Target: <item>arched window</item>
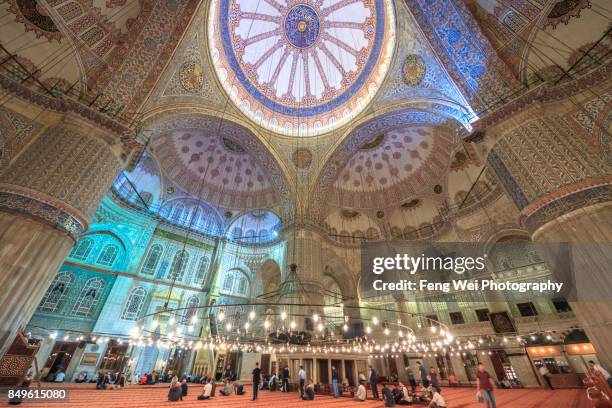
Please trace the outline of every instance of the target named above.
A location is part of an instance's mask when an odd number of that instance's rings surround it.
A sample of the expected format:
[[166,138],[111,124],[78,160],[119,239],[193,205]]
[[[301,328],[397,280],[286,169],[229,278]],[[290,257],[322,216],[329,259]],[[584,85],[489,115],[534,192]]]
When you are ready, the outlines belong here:
[[194,283],[196,283],[200,284],[203,282],[206,275],[207,274],[210,262],[209,258],[206,256],[202,256],[199,261],[198,268],[194,279]]
[[248,294],[249,288],[249,283],[247,278],[241,271],[237,270],[231,270],[226,272],[223,283],[222,287],[222,291],[238,295],[244,295]]
[[149,251],[148,255],[143,265],[142,272],[146,274],[154,274],[156,269],[163,250],[162,246],[159,244],[154,244]]
[[57,312],[61,307],[66,295],[68,292],[74,280],[74,274],[67,272],[59,272],[56,276],[51,285],[46,292],[38,309],[43,312]]
[[178,222],[181,220],[183,212],[184,206],[182,203],[178,203],[174,208],[174,210],[172,214],[172,219],[177,222]]
[[98,258],[97,263],[103,265],[108,266],[112,266],[118,254],[119,250],[117,246],[112,244],[107,244],[103,249]]
[[168,279],[175,280],[180,280],[183,278],[185,270],[189,261],[189,254],[184,250],[178,250],[174,256],[172,264],[170,271],[168,275]]
[[230,292],[232,291],[234,280],[234,273],[230,271],[225,276],[222,288],[224,290],[222,291]]
[[247,288],[247,281],[245,277],[242,276],[238,278],[238,283],[236,291],[239,294],[246,294]]
[[80,260],[84,260],[88,257],[93,245],[93,239],[89,238],[85,238],[80,240],[70,253],[70,257]]
[[185,322],[186,325],[190,325],[192,324],[191,320],[193,316],[197,315],[197,313],[199,305],[199,298],[195,296],[191,296],[186,303]]
[[90,278],[81,291],[77,300],[72,310],[72,316],[90,317],[95,309],[100,299],[105,284],[103,278]]
[[146,298],[146,290],[140,286],[133,289],[132,290],[125,305],[121,318],[125,320],[136,320],[138,319]]

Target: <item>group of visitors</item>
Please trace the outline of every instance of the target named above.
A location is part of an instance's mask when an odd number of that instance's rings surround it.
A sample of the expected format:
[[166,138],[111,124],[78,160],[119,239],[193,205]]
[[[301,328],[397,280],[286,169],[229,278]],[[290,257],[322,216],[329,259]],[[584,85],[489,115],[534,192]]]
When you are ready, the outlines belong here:
[[127,382],[126,377],[121,371],[116,373],[99,371],[96,382],[96,389],[100,390],[113,389],[117,389],[124,388]]

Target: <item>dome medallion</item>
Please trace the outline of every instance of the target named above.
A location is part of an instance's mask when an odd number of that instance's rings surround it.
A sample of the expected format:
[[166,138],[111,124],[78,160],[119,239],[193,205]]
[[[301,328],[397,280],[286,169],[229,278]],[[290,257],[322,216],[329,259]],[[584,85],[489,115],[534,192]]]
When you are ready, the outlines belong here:
[[393,2],[386,0],[211,0],[208,30],[210,51],[218,78],[236,106],[258,125],[278,133],[290,136],[309,136],[323,134],[347,123],[362,111],[375,95],[386,75],[395,44],[395,22]]

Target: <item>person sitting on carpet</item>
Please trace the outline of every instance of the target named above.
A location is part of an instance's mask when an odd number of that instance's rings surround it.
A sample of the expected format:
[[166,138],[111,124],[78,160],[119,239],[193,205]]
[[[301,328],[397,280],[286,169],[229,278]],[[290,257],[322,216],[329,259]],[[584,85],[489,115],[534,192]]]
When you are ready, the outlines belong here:
[[305,387],[305,391],[303,396],[302,399],[305,400],[314,400],[315,396],[314,389],[314,384],[311,378],[308,382],[307,386]]
[[431,408],[446,408],[447,406],[445,400],[437,390],[435,390],[431,396],[431,400],[428,407]]
[[184,379],[183,380],[181,383],[181,388],[182,396],[187,396],[188,392],[188,386],[187,381],[188,380]]
[[232,392],[233,388],[228,378],[224,382],[224,386],[220,393],[223,396],[229,396]]
[[387,383],[383,383],[382,393],[384,402],[385,403],[385,407],[393,407],[395,404],[395,398],[392,391],[388,386],[387,388]]
[[171,381],[170,384],[168,395],[168,400],[171,401],[177,401],[182,400],[181,384],[176,376],[173,376]]
[[409,393],[406,387],[403,383],[399,382],[398,385],[399,393],[399,397],[400,398],[395,401],[400,405],[411,405],[413,400],[412,396]]
[[245,394],[244,387],[240,380],[237,380],[233,382],[234,393],[235,391],[236,395],[241,395]]
[[358,401],[362,402],[366,400],[366,389],[363,382],[360,382],[359,387],[358,385],[357,391],[355,395],[355,400]]
[[209,379],[204,386],[202,394],[196,399],[200,400],[207,400],[211,398],[212,390],[212,379]]

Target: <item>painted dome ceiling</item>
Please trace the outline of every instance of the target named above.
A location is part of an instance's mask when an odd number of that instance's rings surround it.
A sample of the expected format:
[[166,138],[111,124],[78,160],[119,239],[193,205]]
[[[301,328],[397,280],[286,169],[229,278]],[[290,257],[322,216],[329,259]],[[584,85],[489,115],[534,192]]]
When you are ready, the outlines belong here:
[[347,206],[355,208],[380,208],[400,203],[407,198],[423,193],[425,188],[444,183],[444,177],[448,169],[448,163],[453,146],[453,135],[443,127],[436,127],[424,125],[409,125],[393,129],[377,135],[362,145],[347,162],[334,183],[330,202],[338,206]]
[[273,204],[275,198],[271,184],[265,172],[255,160],[240,144],[227,137],[221,137],[199,129],[173,129],[154,139],[151,144],[152,149],[160,164],[164,175],[187,193],[213,203],[232,208],[267,207]]
[[395,27],[393,3],[385,0],[267,0],[263,1],[241,0],[212,0],[210,10],[208,32],[211,53],[217,75],[233,102],[254,122],[277,133],[302,136],[317,135],[330,131],[348,122],[367,106],[384,80],[395,45]]

